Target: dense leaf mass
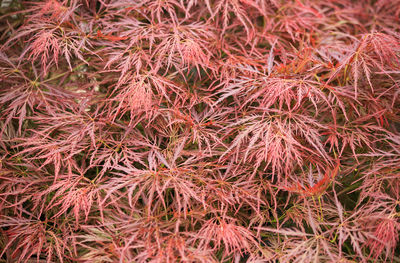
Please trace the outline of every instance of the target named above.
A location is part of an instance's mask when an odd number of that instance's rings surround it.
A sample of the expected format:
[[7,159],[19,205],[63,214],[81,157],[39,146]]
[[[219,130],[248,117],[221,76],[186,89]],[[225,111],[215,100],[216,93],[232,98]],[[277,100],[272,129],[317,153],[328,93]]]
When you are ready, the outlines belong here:
[[0,262],[121,262],[344,262],[400,262],[400,0],[14,0],[0,0]]

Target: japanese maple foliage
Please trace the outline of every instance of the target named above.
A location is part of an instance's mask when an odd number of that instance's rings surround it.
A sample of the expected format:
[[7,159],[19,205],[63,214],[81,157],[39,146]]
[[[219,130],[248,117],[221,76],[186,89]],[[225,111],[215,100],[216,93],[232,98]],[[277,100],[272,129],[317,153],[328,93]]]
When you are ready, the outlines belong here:
[[388,0],[37,0],[1,0],[0,8],[0,262],[345,262],[400,262],[400,1]]

